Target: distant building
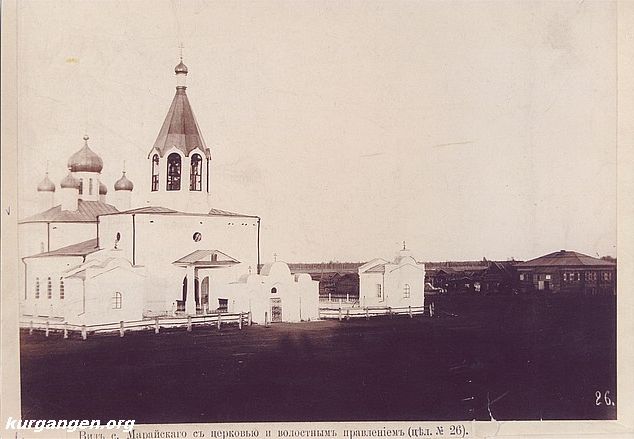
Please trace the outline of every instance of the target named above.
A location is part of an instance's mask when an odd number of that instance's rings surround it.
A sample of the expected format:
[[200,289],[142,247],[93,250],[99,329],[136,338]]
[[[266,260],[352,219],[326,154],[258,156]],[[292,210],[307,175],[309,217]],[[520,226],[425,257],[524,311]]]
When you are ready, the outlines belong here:
[[417,263],[408,250],[404,248],[392,263],[379,258],[373,260],[359,267],[359,303],[361,307],[389,307],[394,308],[411,306],[416,307],[424,307],[424,292],[425,274],[424,265]]
[[616,293],[616,264],[608,260],[600,259],[572,251],[560,250],[560,251],[539,257],[535,259],[520,263],[516,267],[522,291],[548,291],[554,293],[576,293],[590,295],[612,295]]

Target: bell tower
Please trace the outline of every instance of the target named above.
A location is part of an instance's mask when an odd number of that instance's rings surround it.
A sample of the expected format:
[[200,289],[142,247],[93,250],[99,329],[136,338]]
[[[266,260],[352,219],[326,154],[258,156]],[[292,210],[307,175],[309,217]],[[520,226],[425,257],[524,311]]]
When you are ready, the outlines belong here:
[[211,153],[205,143],[186,94],[188,69],[180,56],[180,63],[174,68],[176,79],[176,92],[157,138],[148,155],[148,177],[150,181],[150,191],[146,205],[160,206],[191,213],[205,213],[209,212],[210,183],[209,176]]

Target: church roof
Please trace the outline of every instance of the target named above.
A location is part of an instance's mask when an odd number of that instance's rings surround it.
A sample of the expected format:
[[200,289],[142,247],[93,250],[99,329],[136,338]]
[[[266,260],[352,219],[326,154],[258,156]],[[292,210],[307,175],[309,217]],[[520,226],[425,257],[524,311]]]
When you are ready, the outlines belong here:
[[150,153],[150,156],[155,149],[162,158],[171,148],[175,147],[182,152],[185,156],[189,156],[190,152],[197,148],[203,151],[207,158],[211,158],[211,154],[205,143],[187,97],[184,87],[178,87],[161,129]]
[[65,211],[61,209],[61,205],[56,206],[38,214],[23,219],[18,223],[55,222],[97,222],[97,216],[100,215],[119,212],[113,205],[97,201],[88,201],[79,199],[78,202],[78,209],[75,211]]
[[175,215],[200,216],[222,216],[235,217],[258,218],[257,216],[237,213],[213,208],[207,213],[190,213],[159,206],[150,206],[146,207],[136,208],[119,212],[119,211],[112,212],[111,214],[152,214]]
[[232,257],[224,253],[217,250],[197,250],[173,262],[176,265],[191,265],[207,267],[211,267],[233,265],[239,263],[239,261]]
[[53,256],[85,256],[89,254],[93,253],[99,250],[97,243],[98,242],[97,238],[96,238],[74,244],[51,251],[37,254],[31,256],[27,256],[26,258],[46,257]]
[[614,267],[617,265],[612,262],[596,258],[583,254],[577,252],[561,250],[560,251],[545,255],[516,265],[517,268],[548,267],[558,266],[560,267],[571,266],[597,266]]

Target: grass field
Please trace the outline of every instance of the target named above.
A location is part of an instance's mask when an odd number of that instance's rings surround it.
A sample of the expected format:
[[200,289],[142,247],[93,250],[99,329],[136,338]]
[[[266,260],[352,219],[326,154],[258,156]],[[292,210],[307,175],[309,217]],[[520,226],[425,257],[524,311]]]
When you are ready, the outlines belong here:
[[124,338],[109,336],[64,340],[58,334],[47,339],[41,334],[22,333],[21,360],[23,419],[134,419],[139,423],[323,420],[487,420],[562,419],[615,419],[617,406],[597,405],[595,392],[608,392],[616,403],[616,298],[544,299],[533,297],[433,297],[438,317],[401,317],[272,325],[269,329],[256,325],[243,330],[195,328],[191,334],[182,330],[128,333]]

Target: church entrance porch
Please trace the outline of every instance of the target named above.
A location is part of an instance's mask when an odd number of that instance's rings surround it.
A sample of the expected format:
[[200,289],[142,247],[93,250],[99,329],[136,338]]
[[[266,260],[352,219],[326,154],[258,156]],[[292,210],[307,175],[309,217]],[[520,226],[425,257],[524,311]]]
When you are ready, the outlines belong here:
[[[204,276],[207,270],[214,270],[229,267],[239,263],[239,261],[217,250],[197,250],[173,262],[173,264],[186,269],[186,274],[183,280],[182,300],[177,301],[177,311],[190,315],[200,314],[217,311],[210,309],[210,281],[209,276]],[[201,283],[199,280],[199,270],[202,269],[203,278]]]

